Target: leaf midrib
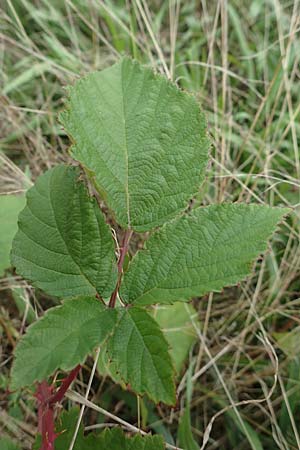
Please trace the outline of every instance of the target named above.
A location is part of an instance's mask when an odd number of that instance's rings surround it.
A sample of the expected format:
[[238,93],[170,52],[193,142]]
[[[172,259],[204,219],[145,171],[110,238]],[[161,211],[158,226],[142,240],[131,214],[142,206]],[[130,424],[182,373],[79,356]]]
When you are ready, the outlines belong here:
[[129,185],[129,157],[128,152],[127,135],[126,118],[126,114],[124,98],[124,89],[123,78],[122,74],[123,64],[121,64],[121,72],[120,76],[121,80],[122,100],[123,122],[124,120],[124,141],[125,147],[124,145],[125,161],[125,191],[126,199],[127,215],[128,227],[131,228],[130,207]]

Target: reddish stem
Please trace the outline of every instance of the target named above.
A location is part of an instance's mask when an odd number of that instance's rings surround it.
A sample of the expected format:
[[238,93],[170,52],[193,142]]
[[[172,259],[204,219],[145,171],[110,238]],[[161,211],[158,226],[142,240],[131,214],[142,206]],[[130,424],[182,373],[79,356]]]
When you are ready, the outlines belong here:
[[54,450],[54,442],[56,438],[54,416],[56,404],[61,402],[67,390],[78,374],[81,368],[81,365],[77,365],[63,381],[57,392],[53,395],[54,385],[49,385],[45,380],[38,384],[35,396],[36,396],[38,403],[38,430],[42,437],[42,444],[40,450]]
[[74,381],[78,374],[81,368],[81,365],[77,365],[69,374],[63,381],[58,390],[55,394],[50,397],[48,401],[49,405],[53,405],[56,403],[60,403],[62,400],[66,392],[73,381]]
[[38,401],[38,430],[42,437],[42,442],[40,450],[54,450],[54,443],[56,436],[55,431],[54,414],[54,410],[53,406],[49,405],[48,400],[51,395],[53,391],[53,386],[49,386],[46,381],[42,381],[44,382],[39,383],[37,388],[36,397]]
[[118,278],[117,283],[115,289],[112,294],[109,303],[109,307],[114,308],[116,303],[116,300],[121,282],[122,279],[123,267],[126,254],[128,251],[130,238],[131,238],[133,231],[129,229],[128,228],[125,232],[121,249],[120,250],[120,254],[118,262]]
[[133,232],[129,229],[128,228],[125,232],[123,240],[122,246],[118,263],[118,270],[119,274],[121,274],[123,269],[124,260],[129,247],[129,242]]

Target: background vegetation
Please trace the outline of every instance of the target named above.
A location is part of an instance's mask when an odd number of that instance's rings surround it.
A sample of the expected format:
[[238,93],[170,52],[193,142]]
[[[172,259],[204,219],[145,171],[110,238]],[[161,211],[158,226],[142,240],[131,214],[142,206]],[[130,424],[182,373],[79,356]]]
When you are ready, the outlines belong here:
[[[300,449],[300,319],[299,315],[300,267],[299,227],[300,205],[299,187],[300,177],[299,137],[300,133],[300,0],[171,0],[167,1],[125,0],[7,0],[1,3],[1,67],[0,214],[1,218],[0,311],[1,360],[0,391],[0,432],[26,449],[30,449],[36,433],[36,417],[32,392],[9,393],[7,389],[13,349],[24,327],[56,301],[35,291],[9,269],[4,272],[9,263],[4,259],[16,226],[16,215],[23,203],[22,195],[40,173],[68,158],[68,140],[56,119],[57,112],[63,107],[64,86],[73,82],[79,75],[108,66],[126,53],[164,73],[184,89],[194,92],[207,115],[213,143],[210,172],[195,203],[243,201],[293,207],[294,212],[272,241],[266,255],[256,263],[251,277],[234,288],[193,301],[198,317],[189,315],[183,323],[171,322],[162,315],[167,327],[178,332],[174,342],[180,353],[184,335],[192,343],[178,377],[179,402],[175,410],[154,405],[127,392],[99,372],[95,375],[89,399],[129,422],[163,434],[170,444],[178,444],[187,450],[201,448],[203,441],[206,449]],[[111,420],[87,407],[83,420],[86,430],[98,427]],[[73,389],[84,396],[92,364],[91,357]],[[5,195],[20,193],[19,198]],[[14,448],[10,442],[5,448]]]

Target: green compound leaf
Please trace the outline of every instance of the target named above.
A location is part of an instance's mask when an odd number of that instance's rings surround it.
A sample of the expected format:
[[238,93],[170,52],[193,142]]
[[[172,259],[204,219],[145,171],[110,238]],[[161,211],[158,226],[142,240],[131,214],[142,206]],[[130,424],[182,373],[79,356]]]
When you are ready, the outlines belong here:
[[151,70],[128,58],[123,58],[116,64],[100,72],[95,72],[80,80],[71,88],[67,109],[60,116],[60,120],[74,143],[72,147],[72,156],[83,164],[94,176],[97,187],[108,205],[115,213],[118,223],[125,228],[130,227],[137,231],[145,231],[161,225],[186,207],[190,198],[197,192],[203,179],[208,157],[209,142],[207,135],[205,118],[194,97],[181,91],[164,77],[156,75]]
[[146,394],[157,403],[161,401],[167,404],[175,404],[175,396],[174,371],[172,364],[171,358],[168,351],[168,344],[155,320],[144,310],[139,308],[132,308],[119,310],[120,319],[113,334],[108,341],[108,353],[110,358],[114,363],[118,370],[122,379],[129,384],[134,391],[140,394]]
[[274,231],[277,223],[290,210],[282,208],[272,208],[263,206],[240,204],[222,204],[197,209],[188,214],[176,219],[152,235],[146,244],[145,250],[138,252],[132,261],[125,275],[123,284],[121,288],[121,296],[126,302],[141,305],[146,305],[156,303],[172,303],[176,301],[186,301],[195,296],[199,296],[211,291],[220,291],[223,287],[234,284],[243,279],[250,271],[252,261],[260,254],[265,251],[267,240]]
[[12,264],[16,266],[17,273],[30,280],[34,285],[55,296],[72,297],[82,295],[94,295],[98,292],[104,297],[108,296],[114,289],[117,274],[114,244],[109,227],[105,222],[104,217],[95,200],[90,198],[84,184],[78,180],[80,172],[78,168],[61,165],[48,171],[37,179],[35,186],[27,192],[27,204],[19,217],[19,230],[13,242],[12,255]]
[[107,308],[97,299],[90,297],[84,297],[66,301],[63,305],[52,308],[39,320],[29,327],[27,332],[16,348],[12,374],[11,389],[16,389],[31,384],[35,381],[40,381],[51,375],[56,369],[69,370],[78,364],[83,362],[86,356],[97,346],[101,344],[112,331],[116,322],[117,314],[115,310]]

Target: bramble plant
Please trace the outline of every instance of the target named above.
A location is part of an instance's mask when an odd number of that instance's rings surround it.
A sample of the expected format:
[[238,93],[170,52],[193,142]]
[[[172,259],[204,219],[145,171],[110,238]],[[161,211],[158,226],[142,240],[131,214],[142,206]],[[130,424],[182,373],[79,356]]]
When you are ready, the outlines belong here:
[[[217,204],[188,210],[188,202],[196,195],[203,180],[208,161],[209,143],[205,118],[193,96],[182,91],[165,78],[125,57],[116,64],[100,72],[92,73],[76,82],[69,90],[69,101],[59,120],[72,140],[71,155],[80,166],[59,165],[42,175],[28,192],[26,206],[19,216],[18,231],[12,246],[12,263],[19,274],[31,281],[34,286],[62,300],[62,304],[47,311],[45,315],[29,327],[16,349],[12,371],[11,390],[38,383],[36,395],[39,407],[39,427],[42,450],[65,447],[60,446],[54,424],[55,407],[77,375],[84,360],[96,348],[103,344],[121,379],[138,395],[147,395],[152,401],[172,405],[176,404],[175,371],[165,336],[151,314],[151,305],[184,302],[212,291],[220,291],[226,286],[235,284],[249,274],[252,262],[266,249],[267,241],[288,209],[249,204]],[[125,438],[118,429],[101,433],[90,448],[105,449],[120,448],[153,450],[165,447],[160,437],[143,437]],[[144,247],[135,254],[128,265],[124,266],[132,233],[151,232]],[[112,230],[98,204],[100,198],[106,204],[111,223],[119,224],[113,234],[122,237],[120,245],[115,245]],[[58,370],[70,371],[58,389],[47,380]],[[77,449],[87,448],[88,439],[96,439],[82,436],[77,442]]]

